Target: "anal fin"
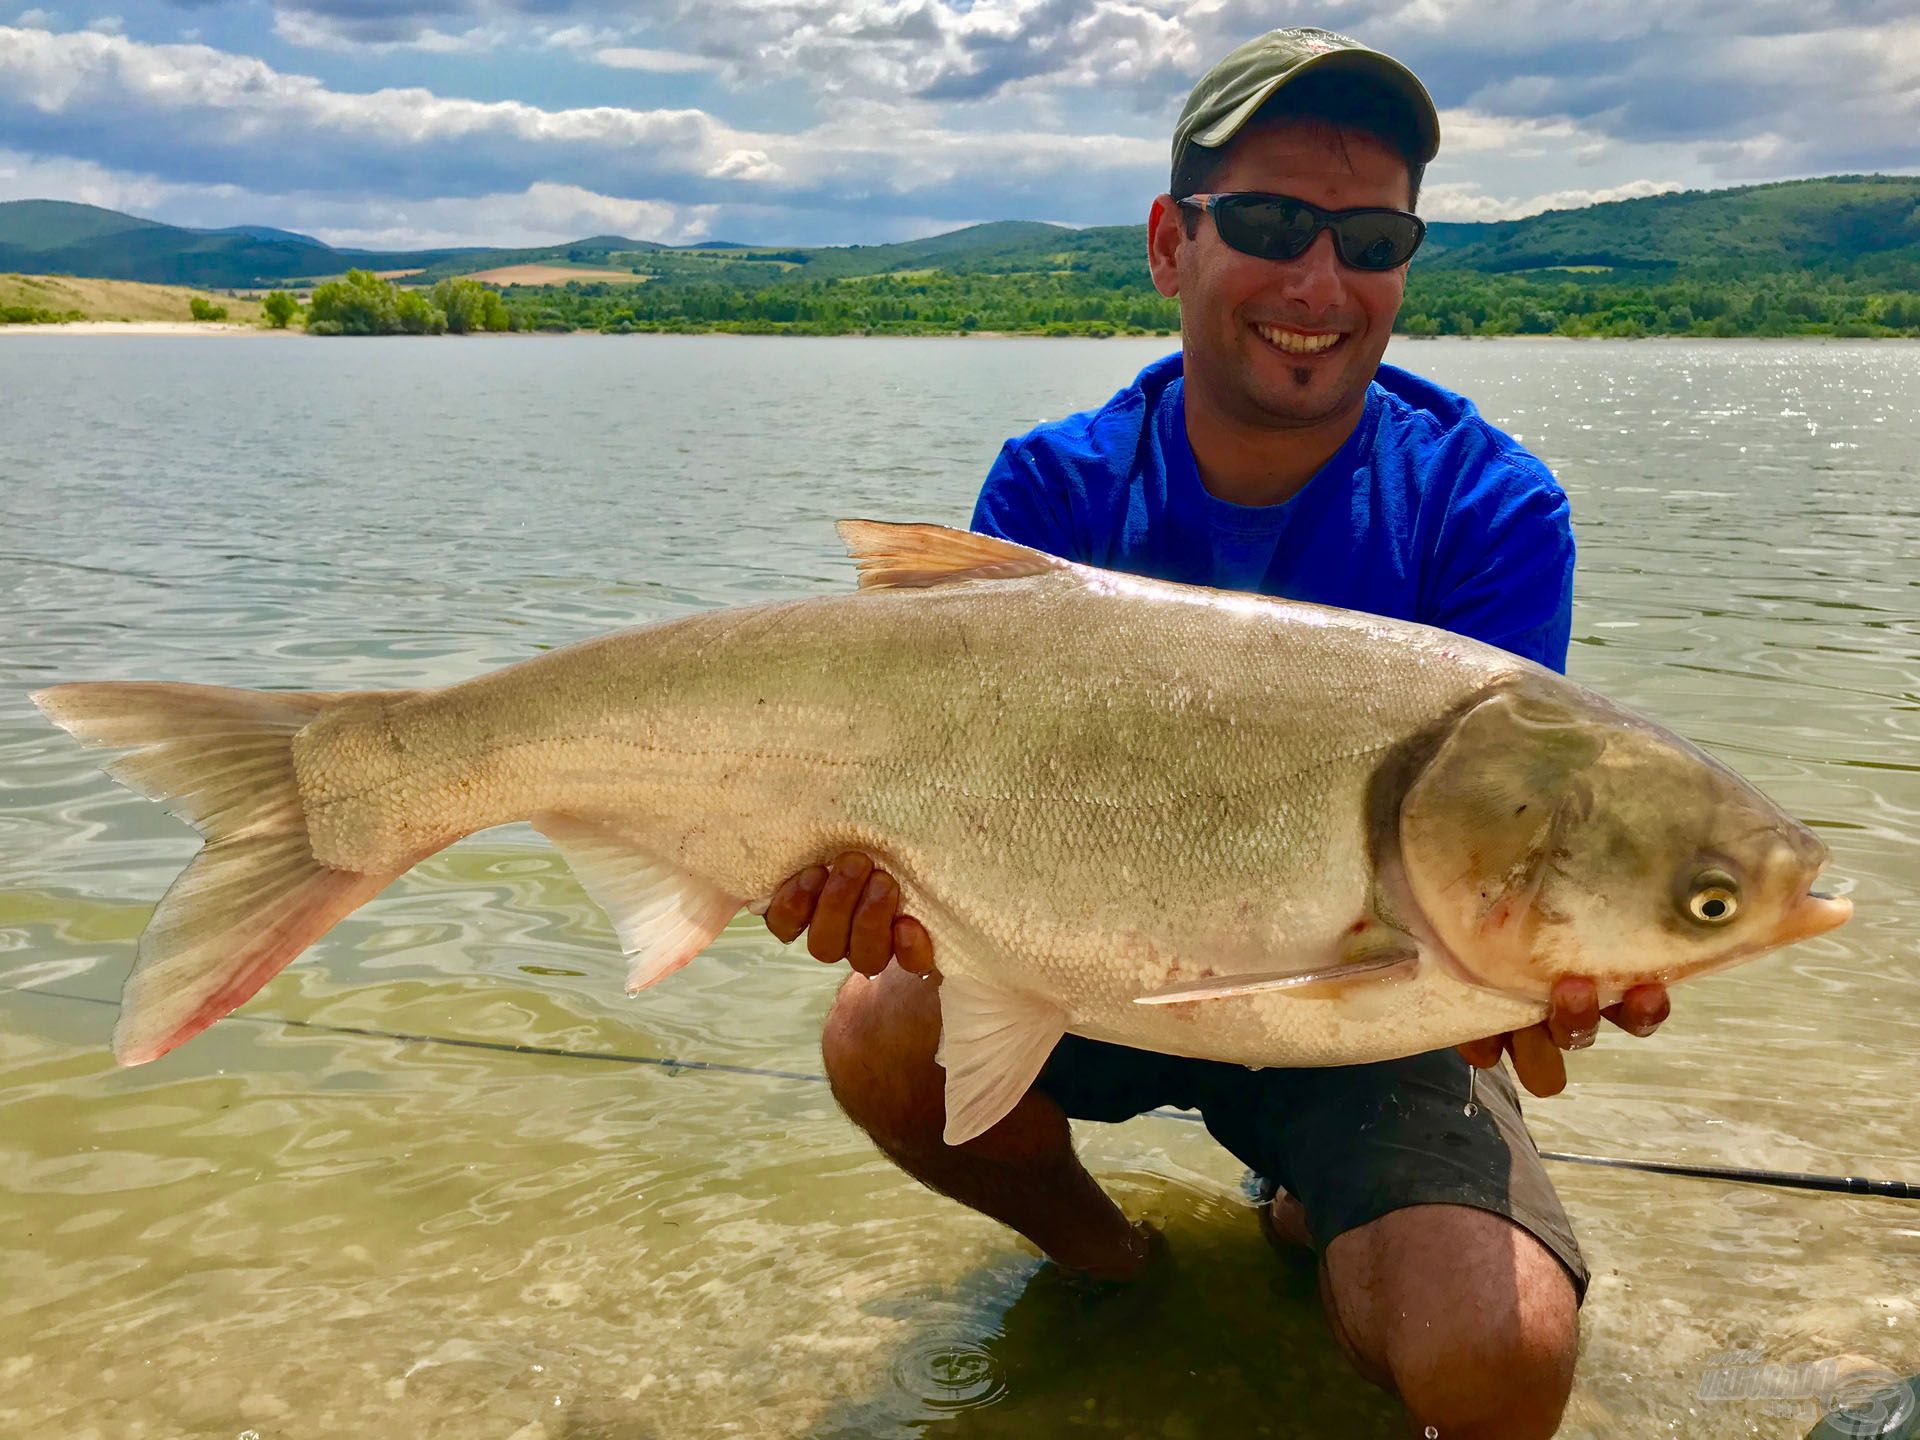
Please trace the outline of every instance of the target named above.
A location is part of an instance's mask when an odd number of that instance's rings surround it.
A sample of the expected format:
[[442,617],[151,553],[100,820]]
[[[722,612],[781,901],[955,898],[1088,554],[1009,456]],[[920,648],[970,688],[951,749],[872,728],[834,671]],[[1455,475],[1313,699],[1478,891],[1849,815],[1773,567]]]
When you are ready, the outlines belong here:
[[979,1136],[1007,1115],[1031,1087],[1066,1028],[1065,1013],[1047,1002],[950,974],[940,984],[942,1032],[936,1059],[946,1069],[944,1142],[956,1146]]
[[607,914],[630,961],[627,991],[636,994],[689,962],[718,936],[743,903],[602,826],[567,815],[550,814],[534,818],[534,827],[556,845],[590,897]]

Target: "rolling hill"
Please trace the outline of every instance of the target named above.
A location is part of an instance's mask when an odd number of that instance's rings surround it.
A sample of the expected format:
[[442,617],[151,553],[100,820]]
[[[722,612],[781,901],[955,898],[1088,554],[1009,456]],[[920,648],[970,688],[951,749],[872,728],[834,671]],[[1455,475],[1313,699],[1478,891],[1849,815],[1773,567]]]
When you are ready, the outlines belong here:
[[[869,246],[781,248],[715,241],[677,247],[605,234],[553,246],[387,252],[337,248],[264,224],[195,231],[68,201],[31,200],[0,203],[0,270],[235,288],[294,283],[359,269],[420,271],[414,283],[511,266],[549,263],[641,274],[660,282],[706,281],[750,287],[786,281],[797,268],[820,280],[931,269],[959,275],[1086,272],[1144,284],[1145,270],[1141,229],[1133,225],[1078,229],[1032,221],[991,222],[915,241]],[[1492,275],[1580,267],[1665,276],[1810,272],[1885,280],[1920,289],[1920,177],[1842,176],[1709,191],[1680,192],[1490,223],[1435,222],[1415,270],[1463,270]]]

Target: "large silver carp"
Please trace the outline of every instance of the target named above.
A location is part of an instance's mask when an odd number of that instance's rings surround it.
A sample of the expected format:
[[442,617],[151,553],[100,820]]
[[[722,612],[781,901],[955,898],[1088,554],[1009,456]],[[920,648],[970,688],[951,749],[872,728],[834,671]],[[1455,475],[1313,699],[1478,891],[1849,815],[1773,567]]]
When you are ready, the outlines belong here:
[[1595,976],[1604,1005],[1638,982],[1675,983],[1842,924],[1851,905],[1810,892],[1828,850],[1751,786],[1675,735],[1530,662],[1454,634],[1362,614],[1129,577],[942,527],[842,523],[862,576],[858,593],[704,613],[593,639],[441,690],[308,694],[136,682],[58,685],[33,697],[49,717],[88,743],[132,749],[110,772],[194,824],[208,842],[162,900],[141,940],[113,1043],[121,1064],[154,1060],[235,1008],[338,921],[425,857],[478,829],[527,818],[558,847],[618,931],[637,991],[686,963],[789,874],[852,847],[879,857],[932,937],[939,965],[949,1143],[979,1135],[1015,1105],[1063,1033],[1256,1066],[1345,1064],[1409,1055],[1537,1022],[1558,975]]

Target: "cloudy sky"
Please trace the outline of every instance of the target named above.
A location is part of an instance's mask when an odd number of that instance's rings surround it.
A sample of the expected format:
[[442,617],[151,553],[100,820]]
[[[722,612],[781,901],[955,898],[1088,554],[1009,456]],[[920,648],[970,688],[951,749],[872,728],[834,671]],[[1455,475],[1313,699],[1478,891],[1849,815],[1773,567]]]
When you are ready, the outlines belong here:
[[1317,24],[1355,35],[1412,65],[1441,106],[1444,140],[1421,205],[1432,219],[1490,219],[1604,199],[1837,172],[1920,171],[1920,5],[1902,0],[1338,0],[1317,7],[1222,0],[43,0],[0,0],[0,198],[79,199],[185,225],[272,224],[363,247],[546,243],[603,231],[666,241],[853,243],[917,237],[985,219],[1028,218],[1083,225],[1139,221],[1165,177],[1167,136],[1192,80],[1235,43],[1276,25]]

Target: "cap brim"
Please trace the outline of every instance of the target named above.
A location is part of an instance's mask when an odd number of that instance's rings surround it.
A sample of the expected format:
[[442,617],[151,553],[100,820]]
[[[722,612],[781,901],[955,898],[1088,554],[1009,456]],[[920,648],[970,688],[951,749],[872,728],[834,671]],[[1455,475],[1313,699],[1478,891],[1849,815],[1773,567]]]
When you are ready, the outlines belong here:
[[1379,52],[1339,49],[1311,57],[1258,89],[1215,124],[1192,136],[1187,143],[1216,148],[1228,142],[1276,92],[1309,71],[1345,70],[1368,77],[1391,91],[1407,105],[1417,131],[1420,152],[1411,157],[1417,164],[1427,164],[1437,153],[1440,141],[1437,113],[1429,92],[1409,69]]

